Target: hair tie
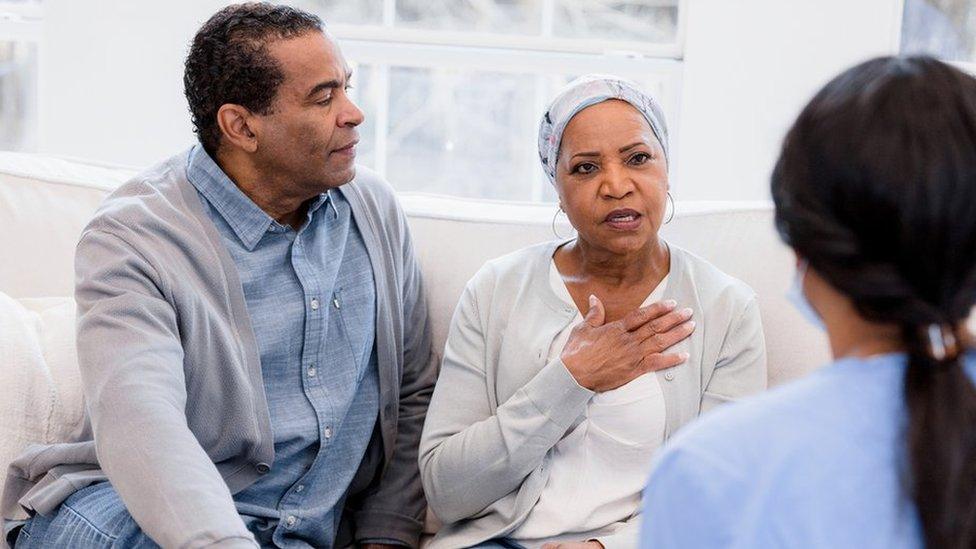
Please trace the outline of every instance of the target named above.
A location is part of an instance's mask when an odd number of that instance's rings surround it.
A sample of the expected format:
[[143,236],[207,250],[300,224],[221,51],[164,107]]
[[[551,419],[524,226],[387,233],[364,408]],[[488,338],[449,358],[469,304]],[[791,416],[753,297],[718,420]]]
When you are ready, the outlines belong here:
[[939,362],[956,359],[960,353],[959,345],[952,326],[948,324],[940,324],[935,323],[928,325],[925,329],[927,337],[927,351],[930,357]]

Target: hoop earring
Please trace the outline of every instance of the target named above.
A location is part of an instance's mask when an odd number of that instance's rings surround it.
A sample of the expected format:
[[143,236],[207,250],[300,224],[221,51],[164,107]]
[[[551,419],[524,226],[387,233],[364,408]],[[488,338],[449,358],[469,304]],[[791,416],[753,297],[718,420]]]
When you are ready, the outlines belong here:
[[566,238],[559,234],[556,228],[556,220],[559,214],[559,213],[563,211],[560,204],[557,209],[553,216],[551,225],[551,229],[553,233],[558,240],[562,240]]
[[674,219],[676,209],[673,197],[669,191],[667,191],[667,198],[670,203],[671,207],[671,212],[664,224],[668,224]]

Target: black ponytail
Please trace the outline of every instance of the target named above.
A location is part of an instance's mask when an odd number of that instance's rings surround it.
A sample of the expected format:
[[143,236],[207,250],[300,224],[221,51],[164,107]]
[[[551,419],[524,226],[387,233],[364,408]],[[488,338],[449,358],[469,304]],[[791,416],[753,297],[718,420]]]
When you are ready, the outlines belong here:
[[907,413],[904,435],[906,465],[903,476],[907,495],[916,503],[928,548],[976,548],[976,390],[961,361],[962,327],[976,300],[976,80],[957,69],[928,57],[872,59],[847,71],[828,83],[805,108],[788,134],[772,178],[777,227],[784,240],[825,279],[847,297],[866,320],[900,325],[908,362],[903,384]]
[[905,484],[919,512],[928,548],[971,548],[976,546],[976,413],[976,391],[965,372],[957,354],[951,353],[939,361],[932,354],[933,342],[926,338],[919,329],[905,328],[904,332],[909,358],[905,379],[905,396],[908,413],[905,438],[910,468],[905,475]]

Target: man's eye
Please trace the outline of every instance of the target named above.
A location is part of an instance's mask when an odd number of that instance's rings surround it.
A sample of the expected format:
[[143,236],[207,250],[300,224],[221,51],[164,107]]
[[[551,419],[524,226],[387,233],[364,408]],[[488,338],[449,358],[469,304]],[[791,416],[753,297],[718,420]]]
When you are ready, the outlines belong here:
[[326,105],[330,104],[332,99],[331,96],[323,99],[317,102],[317,104],[322,105]]

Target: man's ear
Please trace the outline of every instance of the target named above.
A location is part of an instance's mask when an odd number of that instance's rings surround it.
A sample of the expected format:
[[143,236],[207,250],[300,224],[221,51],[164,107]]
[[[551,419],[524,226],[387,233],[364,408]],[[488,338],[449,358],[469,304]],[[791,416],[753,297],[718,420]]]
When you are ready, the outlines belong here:
[[234,146],[247,152],[252,153],[256,151],[258,146],[256,134],[253,127],[255,120],[251,112],[243,106],[228,103],[221,106],[217,114],[217,121],[222,133],[222,139],[229,145]]

